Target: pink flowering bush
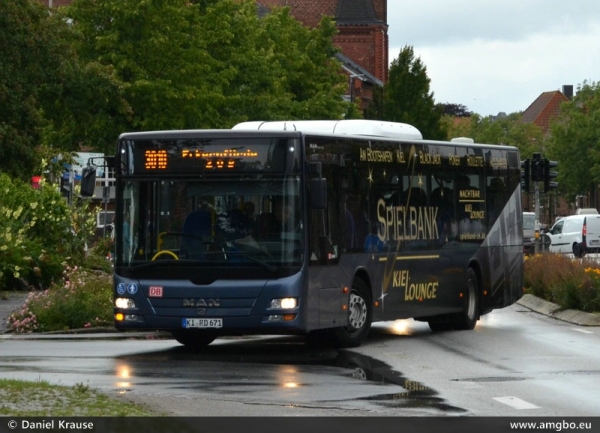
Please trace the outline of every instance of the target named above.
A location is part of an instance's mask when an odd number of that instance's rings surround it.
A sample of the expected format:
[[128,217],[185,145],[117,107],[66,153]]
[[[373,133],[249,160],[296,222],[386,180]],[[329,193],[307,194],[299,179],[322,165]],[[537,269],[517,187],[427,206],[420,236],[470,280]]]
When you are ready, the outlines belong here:
[[7,324],[10,330],[17,333],[46,332],[105,326],[112,326],[112,295],[111,274],[74,267],[66,269],[63,280],[52,285],[48,290],[31,292],[22,308],[12,313],[7,320]]

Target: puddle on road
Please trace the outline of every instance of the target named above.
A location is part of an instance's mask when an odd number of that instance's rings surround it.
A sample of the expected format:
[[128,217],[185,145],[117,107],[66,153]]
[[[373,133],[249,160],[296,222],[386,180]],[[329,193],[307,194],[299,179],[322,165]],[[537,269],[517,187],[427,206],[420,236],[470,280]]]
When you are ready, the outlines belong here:
[[[380,385],[396,385],[404,388],[405,392],[386,393],[357,399],[388,408],[430,409],[444,413],[465,413],[464,409],[451,406],[432,389],[419,382],[410,380],[381,361],[350,351],[312,347],[296,340],[275,339],[260,341],[240,341],[233,344],[213,345],[198,351],[192,351],[182,346],[158,352],[148,352],[120,357],[117,359],[135,370],[135,376],[149,378],[162,376],[165,371],[159,372],[145,368],[146,365],[161,363],[173,366],[179,364],[189,367],[188,362],[226,363],[232,370],[236,370],[235,365],[240,364],[240,372],[248,373],[241,364],[261,364],[283,366],[294,366],[300,370],[302,366],[322,366],[342,368],[349,370],[346,376]],[[269,383],[258,377],[252,377],[264,385]],[[182,368],[180,378],[185,383],[185,374]],[[178,376],[171,370],[173,380]]]

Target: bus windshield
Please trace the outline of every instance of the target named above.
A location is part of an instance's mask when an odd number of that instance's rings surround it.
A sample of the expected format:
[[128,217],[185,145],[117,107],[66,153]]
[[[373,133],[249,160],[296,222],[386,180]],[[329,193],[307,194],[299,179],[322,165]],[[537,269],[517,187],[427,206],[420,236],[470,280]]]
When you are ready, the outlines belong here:
[[299,178],[295,176],[273,175],[267,177],[259,175],[247,175],[242,179],[238,177],[209,177],[171,180],[129,180],[124,183],[121,226],[117,232],[116,267],[160,266],[168,264],[168,268],[191,265],[214,268],[260,267],[272,272],[281,267],[299,266],[303,261],[302,239],[303,225],[299,203]]

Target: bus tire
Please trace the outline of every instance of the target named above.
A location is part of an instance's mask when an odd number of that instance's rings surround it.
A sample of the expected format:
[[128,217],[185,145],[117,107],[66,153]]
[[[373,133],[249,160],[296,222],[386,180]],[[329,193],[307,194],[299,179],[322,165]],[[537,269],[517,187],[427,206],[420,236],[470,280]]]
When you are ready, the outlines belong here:
[[372,313],[370,289],[362,279],[358,278],[353,281],[348,309],[349,318],[348,325],[344,327],[335,328],[333,331],[334,337],[334,345],[338,347],[358,347],[367,337],[371,327],[372,319]]
[[464,310],[460,313],[453,326],[457,330],[473,330],[480,316],[479,307],[480,309],[480,299],[479,295],[480,291],[480,286],[477,274],[473,268],[469,267],[467,271],[467,288],[463,306]]
[[443,318],[439,318],[435,319],[432,319],[428,321],[429,328],[430,328],[432,332],[441,332],[448,331],[453,329],[453,323],[448,320],[449,319],[444,320]]
[[207,346],[211,343],[216,339],[216,335],[208,334],[204,332],[199,331],[181,330],[176,331],[172,331],[171,333],[174,339],[181,344],[187,347],[192,348],[202,348]]

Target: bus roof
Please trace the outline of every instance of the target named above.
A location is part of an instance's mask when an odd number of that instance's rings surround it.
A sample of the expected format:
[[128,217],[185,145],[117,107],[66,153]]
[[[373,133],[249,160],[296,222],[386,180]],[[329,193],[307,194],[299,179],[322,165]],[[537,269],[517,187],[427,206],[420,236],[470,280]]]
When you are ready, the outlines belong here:
[[423,139],[422,135],[418,129],[408,124],[373,120],[353,119],[351,120],[305,120],[273,121],[269,122],[263,121],[255,121],[239,123],[231,129],[236,130],[288,131],[297,131],[313,133],[356,135],[404,139],[417,140]]

